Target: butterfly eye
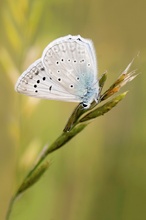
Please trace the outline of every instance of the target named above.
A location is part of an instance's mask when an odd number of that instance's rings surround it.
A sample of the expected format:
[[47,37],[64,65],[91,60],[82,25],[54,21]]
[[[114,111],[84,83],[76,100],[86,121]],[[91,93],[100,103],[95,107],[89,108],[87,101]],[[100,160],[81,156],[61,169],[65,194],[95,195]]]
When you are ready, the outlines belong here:
[[85,103],[82,103],[82,105],[85,109],[89,108],[89,105]]

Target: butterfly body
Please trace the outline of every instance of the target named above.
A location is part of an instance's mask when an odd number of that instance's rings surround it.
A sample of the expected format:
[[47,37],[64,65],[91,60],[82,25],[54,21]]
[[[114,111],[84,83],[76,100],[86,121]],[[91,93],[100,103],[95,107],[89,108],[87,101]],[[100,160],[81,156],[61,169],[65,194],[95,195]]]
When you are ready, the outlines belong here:
[[96,58],[93,45],[91,41],[83,38],[79,36],[73,36],[69,35],[55,40],[46,47],[41,58],[34,62],[27,70],[22,73],[17,82],[15,87],[16,91],[24,94],[29,96],[33,96],[39,98],[51,99],[65,101],[75,102],[79,102],[83,103],[83,107],[88,108],[93,101],[98,99],[99,87],[97,78],[97,71]]

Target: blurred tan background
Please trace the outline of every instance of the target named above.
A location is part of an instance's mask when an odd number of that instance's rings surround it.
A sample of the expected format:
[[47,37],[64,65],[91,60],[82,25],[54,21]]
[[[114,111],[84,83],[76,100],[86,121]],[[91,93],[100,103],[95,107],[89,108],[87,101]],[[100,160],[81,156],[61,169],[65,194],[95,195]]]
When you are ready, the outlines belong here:
[[84,37],[93,39],[97,54],[99,77],[106,69],[108,73],[108,80],[106,88],[115,80],[133,58],[140,52],[133,65],[141,74],[123,89],[130,91],[125,99],[115,108],[104,116],[97,119],[65,146],[50,156],[52,165],[39,182],[26,192],[16,203],[10,219],[17,220],[98,220],[146,220],[146,100],[146,2],[142,0],[137,1],[127,0],[120,1],[84,0],[30,0],[8,1],[1,0],[0,16],[0,132],[0,219],[4,219],[10,198],[30,168],[40,151],[46,143],[52,143],[61,132],[68,118],[76,105],[75,103],[67,103],[55,101],[40,100],[23,96],[14,92],[14,85],[19,75],[34,61],[40,57],[43,50],[49,42],[59,37],[70,34],[74,35],[79,34]]

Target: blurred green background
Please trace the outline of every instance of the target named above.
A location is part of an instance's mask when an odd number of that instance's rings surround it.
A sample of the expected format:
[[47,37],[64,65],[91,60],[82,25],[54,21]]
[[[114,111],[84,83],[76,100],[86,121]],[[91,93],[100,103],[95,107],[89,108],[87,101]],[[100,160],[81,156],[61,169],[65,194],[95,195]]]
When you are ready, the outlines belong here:
[[146,219],[146,101],[146,28],[146,0],[137,1],[127,0],[120,1],[86,0],[13,0],[1,1],[0,17],[0,123],[0,219],[4,220],[10,198],[30,168],[40,151],[46,143],[52,143],[60,134],[68,118],[76,105],[75,103],[67,103],[55,101],[42,100],[26,97],[14,91],[14,86],[18,77],[32,62],[40,57],[47,44],[56,38],[70,34],[74,35],[79,34],[84,37],[93,39],[97,54],[99,77],[106,69],[108,73],[108,80],[106,88],[115,80],[133,58],[140,52],[133,65],[141,74],[131,83],[123,89],[130,90],[126,98],[115,108],[104,116],[97,119],[65,146],[50,156],[52,165],[39,182],[30,189],[16,202],[10,219],[19,220],[38,220],[42,219],[47,220],[141,220]]

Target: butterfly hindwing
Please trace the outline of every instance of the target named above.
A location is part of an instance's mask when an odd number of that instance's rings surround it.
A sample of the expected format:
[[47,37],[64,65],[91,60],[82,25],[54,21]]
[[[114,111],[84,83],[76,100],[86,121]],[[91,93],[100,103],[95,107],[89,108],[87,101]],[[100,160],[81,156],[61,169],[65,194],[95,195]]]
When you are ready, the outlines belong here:
[[19,78],[17,82],[15,87],[16,91],[22,93],[26,95],[35,97],[40,98],[62,100],[69,100],[78,102],[73,95],[69,94],[67,94],[65,90],[60,86],[55,83],[51,77],[46,71],[45,68],[42,63],[41,59],[39,59],[33,63]]

